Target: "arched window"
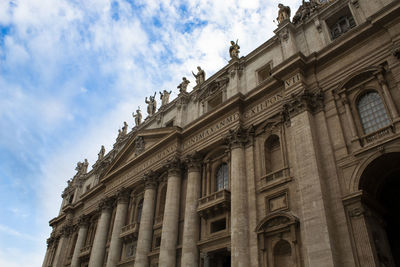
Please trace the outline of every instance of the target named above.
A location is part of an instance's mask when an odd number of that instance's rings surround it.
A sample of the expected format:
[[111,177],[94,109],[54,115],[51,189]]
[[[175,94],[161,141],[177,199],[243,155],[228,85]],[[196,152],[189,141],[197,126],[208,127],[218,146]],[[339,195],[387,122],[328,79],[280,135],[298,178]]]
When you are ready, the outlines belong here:
[[138,204],[137,209],[137,214],[136,218],[138,223],[140,222],[143,208],[143,199],[141,199]]
[[362,126],[365,134],[371,133],[381,128],[390,124],[390,121],[386,112],[385,107],[379,94],[375,91],[370,91],[362,96],[358,101],[357,106],[358,111],[360,116]]
[[280,147],[280,141],[278,136],[276,135],[273,135],[269,136],[265,143],[265,158],[266,172],[267,174],[281,169],[283,168],[283,162],[282,155]]
[[282,239],[276,243],[273,253],[274,255],[274,266],[285,267],[295,266],[292,259],[292,255],[291,247],[288,241]]
[[228,166],[226,163],[222,163],[217,169],[216,174],[216,191],[229,188],[228,187]]

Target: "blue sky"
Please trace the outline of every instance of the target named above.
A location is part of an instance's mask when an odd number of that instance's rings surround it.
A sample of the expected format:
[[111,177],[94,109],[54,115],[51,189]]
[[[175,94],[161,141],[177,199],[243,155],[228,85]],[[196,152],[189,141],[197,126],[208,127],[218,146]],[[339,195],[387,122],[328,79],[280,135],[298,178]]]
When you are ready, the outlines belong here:
[[[52,231],[47,222],[57,215],[61,202],[61,193],[67,182],[75,173],[76,162],[88,158],[90,164],[94,163],[101,145],[105,145],[107,151],[112,147],[119,129],[126,120],[131,128],[134,122],[131,114],[139,106],[145,111],[144,98],[164,89],[173,90],[173,98],[183,75],[195,83],[191,73],[199,65],[205,70],[208,77],[227,64],[229,41],[239,39],[241,55],[245,55],[270,38],[276,26],[273,21],[276,17],[278,1],[256,0],[231,1],[199,0],[184,1],[122,0],[39,0],[0,0],[0,215],[0,266],[41,266],[46,247],[46,239]],[[284,3],[290,6],[293,14],[301,1],[289,0]]]

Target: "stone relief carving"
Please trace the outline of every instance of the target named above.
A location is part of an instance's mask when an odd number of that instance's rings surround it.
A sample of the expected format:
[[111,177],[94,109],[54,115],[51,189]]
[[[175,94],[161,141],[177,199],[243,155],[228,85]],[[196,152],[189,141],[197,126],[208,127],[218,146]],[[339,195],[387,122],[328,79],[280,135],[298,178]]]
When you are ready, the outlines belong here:
[[278,7],[279,8],[277,20],[279,24],[287,20],[290,20],[291,11],[289,6],[286,6],[280,3],[279,2]]
[[150,96],[148,101],[147,96],[145,99],[145,103],[148,104],[147,108],[147,112],[149,116],[152,116],[156,111],[156,101],[155,99],[156,93],[154,93],[154,96]]
[[180,93],[186,93],[187,91],[187,87],[190,82],[185,76],[184,78],[183,76],[182,81],[177,87],[179,89]]
[[139,155],[140,154],[145,150],[145,146],[144,137],[142,136],[138,136],[137,138],[136,136],[135,143],[135,156]]
[[209,83],[201,92],[199,92],[195,98],[198,101],[200,101],[209,97],[213,95],[222,90],[225,90],[229,82],[229,76],[225,74],[225,75],[222,76]]

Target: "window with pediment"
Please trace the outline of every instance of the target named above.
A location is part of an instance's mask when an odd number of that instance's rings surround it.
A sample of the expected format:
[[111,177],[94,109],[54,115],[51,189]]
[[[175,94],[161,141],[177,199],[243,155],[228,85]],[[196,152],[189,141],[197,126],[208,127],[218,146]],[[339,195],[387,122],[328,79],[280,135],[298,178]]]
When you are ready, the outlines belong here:
[[384,104],[378,92],[374,91],[369,91],[360,97],[357,102],[357,109],[359,114],[360,120],[364,133],[367,134],[374,132],[390,124],[389,116],[388,115]]

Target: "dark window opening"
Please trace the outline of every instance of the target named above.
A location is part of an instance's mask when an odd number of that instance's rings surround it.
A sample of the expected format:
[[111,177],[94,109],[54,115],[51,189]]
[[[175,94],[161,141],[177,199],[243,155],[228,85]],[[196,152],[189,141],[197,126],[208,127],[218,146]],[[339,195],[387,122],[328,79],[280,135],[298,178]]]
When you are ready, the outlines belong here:
[[213,233],[227,229],[226,228],[226,219],[224,218],[225,219],[218,220],[211,223],[211,233]]
[[258,82],[260,83],[269,78],[271,74],[271,72],[270,74],[271,69],[270,65],[268,65],[266,66],[260,70],[258,72]]

